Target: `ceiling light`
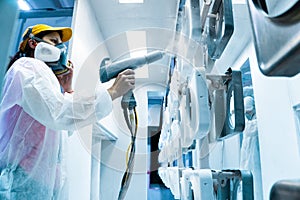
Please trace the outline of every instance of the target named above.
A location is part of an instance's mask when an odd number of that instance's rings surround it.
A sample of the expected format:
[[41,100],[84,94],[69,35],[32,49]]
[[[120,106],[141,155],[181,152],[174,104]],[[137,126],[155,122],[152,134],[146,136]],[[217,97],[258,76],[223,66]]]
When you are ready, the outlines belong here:
[[144,0],[119,0],[119,3],[144,3]]
[[24,0],[18,0],[18,5],[21,10],[30,10],[31,8],[28,3]]

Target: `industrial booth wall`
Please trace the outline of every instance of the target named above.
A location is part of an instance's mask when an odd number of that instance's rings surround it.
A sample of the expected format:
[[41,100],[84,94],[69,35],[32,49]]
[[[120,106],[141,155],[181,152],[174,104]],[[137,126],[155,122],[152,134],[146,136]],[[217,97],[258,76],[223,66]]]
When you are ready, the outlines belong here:
[[300,175],[299,170],[300,166],[299,143],[299,132],[298,132],[295,114],[293,110],[293,106],[300,102],[300,92],[294,88],[299,88],[300,77],[299,75],[292,78],[282,77],[268,77],[263,75],[259,69],[257,62],[253,43],[250,43],[243,56],[245,59],[249,56],[252,77],[256,111],[257,113],[257,121],[259,141],[261,168],[263,199],[269,199],[270,191],[274,183],[283,179],[299,179]]

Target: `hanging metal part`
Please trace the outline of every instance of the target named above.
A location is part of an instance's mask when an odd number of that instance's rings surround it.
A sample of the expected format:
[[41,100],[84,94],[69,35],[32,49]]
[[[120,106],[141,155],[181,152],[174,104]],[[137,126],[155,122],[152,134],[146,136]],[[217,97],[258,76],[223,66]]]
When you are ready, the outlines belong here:
[[204,30],[204,28],[206,21],[206,20],[208,16],[209,11],[211,3],[212,3],[212,0],[204,0],[203,3],[204,1],[201,11],[201,32],[205,31]]
[[242,132],[244,130],[245,124],[244,112],[243,93],[242,81],[241,72],[239,71],[233,71],[229,68],[230,69],[226,72],[231,76],[231,80],[224,84],[228,84],[227,88],[226,109],[226,116],[224,126],[221,135],[221,137],[234,133]]
[[217,195],[217,200],[224,200],[228,199],[235,200],[237,199],[237,195],[238,187],[241,182],[243,196],[242,200],[253,200],[254,198],[253,181],[253,177],[251,172],[250,171],[242,170],[224,170],[220,171],[212,171],[212,178],[215,179],[214,185],[215,191]]
[[201,39],[201,28],[200,11],[200,7],[199,0],[190,0],[191,19],[191,25],[192,23],[191,30],[191,35],[190,37],[194,40],[200,43]]
[[226,116],[226,99],[227,85],[223,83],[232,78],[228,75],[223,75],[207,74],[206,77],[208,81],[209,95],[209,100],[211,112],[211,129],[209,135],[209,140],[210,142],[214,142],[219,138],[221,134],[223,129]]
[[241,73],[240,71],[234,71],[229,68],[225,75],[211,75],[209,74],[205,76],[209,82],[209,89],[211,109],[212,121],[212,126],[209,137],[210,141],[212,142],[230,134],[238,133],[244,130],[245,124],[244,114],[243,97],[243,93]]
[[208,17],[208,21],[209,25],[208,29],[207,42],[208,53],[210,57],[210,58],[214,60],[220,58],[232,35],[234,30],[234,25],[232,8],[232,4],[231,0],[215,0],[212,7],[211,12],[207,15]]
[[184,200],[198,199],[213,200],[215,199],[220,200],[237,200],[237,194],[239,190],[239,186],[241,186],[242,192],[242,200],[254,200],[253,178],[252,173],[246,170],[220,170],[198,169],[194,170],[190,169],[179,169],[182,175],[181,178],[181,199]]
[[287,1],[277,0],[247,0],[248,4],[253,32],[255,49],[260,70],[264,75],[271,76],[283,76],[290,77],[300,73],[300,39],[299,41],[300,33],[300,1],[298,0]]

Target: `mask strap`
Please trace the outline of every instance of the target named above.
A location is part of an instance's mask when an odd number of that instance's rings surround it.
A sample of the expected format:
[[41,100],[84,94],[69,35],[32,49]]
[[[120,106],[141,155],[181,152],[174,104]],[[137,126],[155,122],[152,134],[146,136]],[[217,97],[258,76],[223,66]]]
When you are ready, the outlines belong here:
[[30,27],[27,32],[23,37],[23,40],[27,40],[25,39],[30,38],[30,35],[34,35],[32,33],[32,27]]
[[30,27],[25,35],[24,34],[23,40],[27,39],[27,38],[35,40],[39,42],[44,42],[50,44],[50,43],[44,40],[34,36],[34,34],[32,34],[32,28]]
[[29,38],[34,40],[38,42],[42,42],[52,45],[50,43],[44,40],[34,36],[33,34],[30,34]]

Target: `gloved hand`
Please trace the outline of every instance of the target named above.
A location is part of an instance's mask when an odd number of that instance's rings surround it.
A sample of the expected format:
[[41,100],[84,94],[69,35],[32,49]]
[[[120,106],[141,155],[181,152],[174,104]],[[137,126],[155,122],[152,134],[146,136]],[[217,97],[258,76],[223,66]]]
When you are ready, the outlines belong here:
[[118,75],[115,80],[114,84],[108,89],[108,91],[112,99],[113,100],[125,94],[130,90],[134,89],[135,85],[135,74],[134,70],[130,69],[127,69],[118,74]]
[[68,66],[69,72],[66,74],[62,75],[58,75],[57,78],[64,91],[64,92],[71,93],[73,92],[72,86],[73,72],[73,64],[69,59],[68,63],[67,68]]

